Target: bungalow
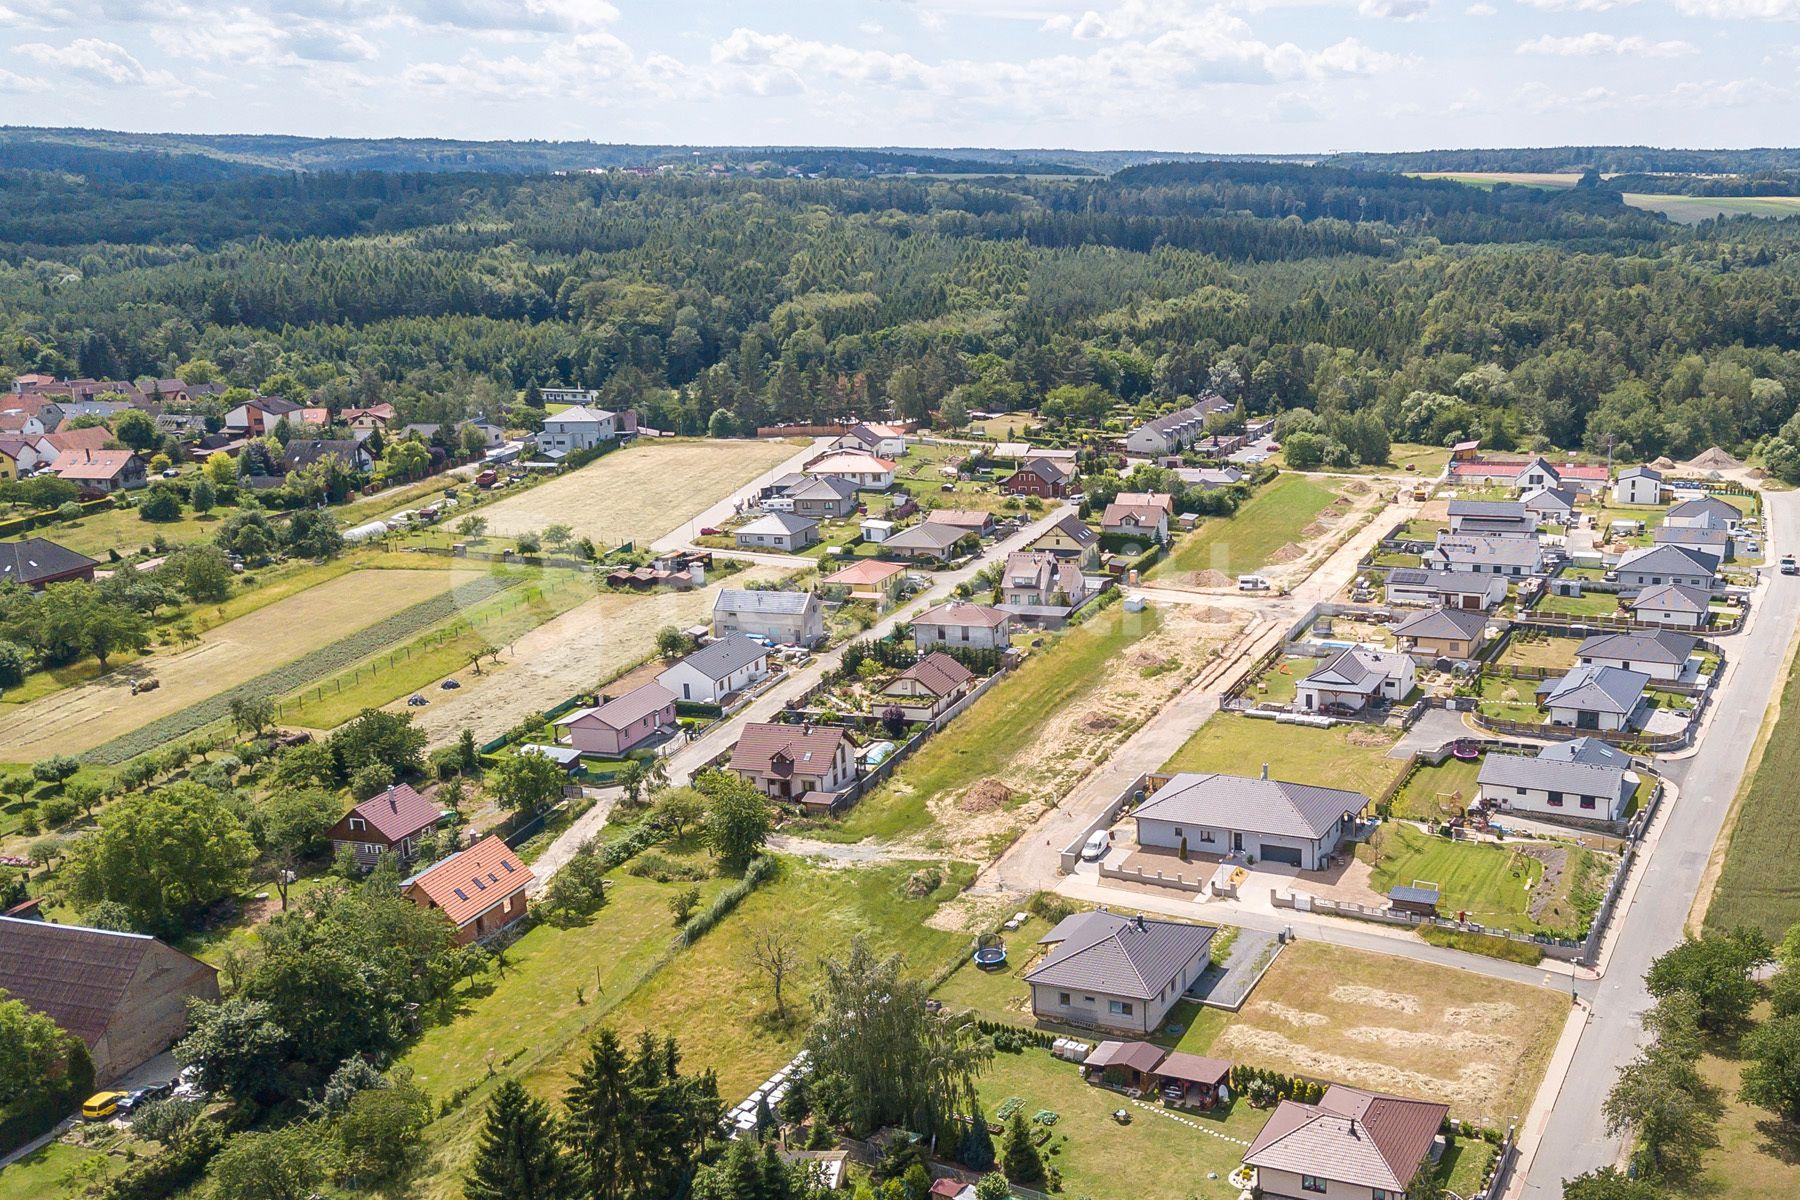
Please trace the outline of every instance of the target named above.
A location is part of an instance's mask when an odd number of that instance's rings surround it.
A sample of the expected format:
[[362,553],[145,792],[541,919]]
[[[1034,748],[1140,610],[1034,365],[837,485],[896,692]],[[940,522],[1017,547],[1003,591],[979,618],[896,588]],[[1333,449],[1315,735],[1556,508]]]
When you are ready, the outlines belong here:
[[1603,633],[1585,639],[1576,650],[1578,664],[1585,666],[1608,666],[1644,673],[1654,680],[1667,682],[1680,680],[1685,671],[1686,665],[1699,641],[1694,636],[1667,631],[1659,631],[1652,633]]
[[808,479],[788,490],[784,495],[796,516],[808,518],[840,518],[849,516],[856,510],[858,493],[855,485],[847,480],[832,476],[823,476]]
[[1655,505],[1661,502],[1664,486],[1662,474],[1651,467],[1639,465],[1623,470],[1612,485],[1612,502],[1619,505]]
[[1547,710],[1550,725],[1579,729],[1616,732],[1631,729],[1650,677],[1642,672],[1604,665],[1592,666],[1578,665],[1559,679],[1548,681],[1540,688],[1541,702]]
[[770,512],[734,530],[736,544],[739,549],[767,549],[790,553],[797,552],[817,543],[819,539],[819,521],[792,513]]
[[1441,607],[1410,616],[1393,627],[1392,631],[1402,652],[1421,658],[1473,660],[1484,642],[1487,620],[1484,613],[1447,607]]
[[1016,551],[1007,556],[1000,582],[1003,606],[1010,611],[1018,609],[1056,609],[1065,615],[1085,602],[1097,590],[1075,563],[1045,551]]
[[1073,513],[1067,513],[1055,522],[1031,544],[1030,550],[1047,552],[1074,561],[1082,570],[1097,570],[1100,563],[1099,534]]
[[765,639],[771,643],[812,647],[824,641],[823,602],[812,592],[755,590],[726,588],[719,593],[712,611],[712,630],[715,637],[723,638],[735,632]]
[[1023,976],[1031,988],[1033,1016],[1042,1021],[1142,1035],[1159,1029],[1168,1013],[1206,969],[1215,928],[1141,916],[1126,917],[1100,909],[1067,916],[1038,941],[1051,948],[1042,962]]
[[1654,531],[1652,542],[1657,545],[1673,545],[1688,549],[1698,550],[1717,557],[1721,562],[1731,561],[1735,558],[1733,533],[1721,527],[1673,526],[1665,524]]
[[1419,605],[1487,612],[1505,601],[1508,586],[1503,576],[1462,570],[1435,571],[1418,568],[1396,568],[1389,572],[1386,585],[1388,603],[1398,605]]
[[1670,507],[1665,514],[1664,527],[1676,528],[1716,529],[1736,531],[1743,524],[1743,513],[1735,506],[1717,497],[1705,496],[1680,502]]
[[658,681],[644,684],[594,707],[576,709],[557,719],[554,724],[569,745],[582,753],[613,757],[623,755],[663,730],[676,726],[676,695]]
[[1353,829],[1356,817],[1371,801],[1360,793],[1268,779],[1266,766],[1260,778],[1208,773],[1177,773],[1135,811],[1138,845],[1227,856],[1243,856],[1311,871],[1325,868],[1344,835]]
[[1001,490],[1008,495],[1028,495],[1046,499],[1061,498],[1066,495],[1075,476],[1074,471],[1053,460],[1043,459],[1026,459],[1018,470],[1001,481]]
[[1105,508],[1102,518],[1103,533],[1152,540],[1160,544],[1168,539],[1169,510],[1162,505],[1144,504],[1130,504],[1115,500]]
[[1554,819],[1560,817],[1576,817],[1608,822],[1621,820],[1641,778],[1628,768],[1629,757],[1618,752],[1628,765],[1589,762],[1559,757],[1546,757],[1542,752],[1535,756],[1495,753],[1486,754],[1477,779],[1479,796],[1486,807]]
[[976,678],[974,672],[952,656],[942,651],[933,651],[893,677],[882,689],[883,707],[897,707],[910,722],[934,719],[956,702],[970,689]]
[[1448,505],[1450,531],[1453,535],[1528,538],[1535,538],[1537,531],[1536,521],[1523,503],[1487,501],[1451,500]]
[[891,460],[861,451],[841,450],[830,451],[804,466],[805,474],[816,476],[831,476],[843,479],[866,491],[886,491],[893,487],[896,464]]
[[1204,435],[1207,418],[1231,411],[1232,404],[1217,394],[1208,393],[1195,402],[1170,413],[1153,418],[1129,432],[1123,441],[1126,453],[1153,457],[1179,453],[1195,444]]
[[0,543],[0,582],[11,581],[38,591],[50,584],[72,580],[93,581],[97,561],[41,537],[28,537],[19,541]]
[[85,1044],[92,1062],[96,1085],[110,1085],[163,1052],[186,1032],[189,1001],[217,1001],[220,995],[215,968],[150,936],[0,916],[0,994],[46,1016]]
[[618,434],[617,414],[610,411],[578,404],[547,415],[536,438],[539,451],[559,457],[572,452],[593,449],[613,440]]
[[772,798],[796,800],[811,807],[830,807],[856,777],[854,748],[846,731],[842,728],[780,723],[752,723],[745,726],[729,760],[729,768]]
[[1438,1133],[1448,1116],[1448,1105],[1379,1094],[1333,1083],[1315,1105],[1282,1099],[1246,1152],[1243,1162],[1256,1170],[1256,1190],[1267,1200],[1311,1200],[1326,1196],[1334,1200],[1403,1200],[1424,1164],[1439,1156]]
[[491,938],[525,917],[527,909],[526,891],[535,881],[535,875],[498,836],[490,835],[466,849],[401,882],[402,893],[420,907],[441,913],[455,927],[455,942],[460,945]]
[[946,562],[954,556],[957,545],[966,538],[974,536],[971,531],[929,520],[888,535],[879,543],[884,554],[890,554],[907,559]]
[[1515,578],[1538,575],[1544,570],[1542,549],[1534,529],[1529,536],[1455,535],[1440,533],[1436,544],[1423,554],[1423,564],[1427,570],[1453,571],[1457,570]]
[[905,455],[908,451],[905,430],[892,425],[856,424],[832,443],[832,448],[859,451],[885,459],[894,459]]
[[1193,468],[1177,467],[1174,471],[1175,476],[1188,486],[1205,490],[1214,490],[1238,484],[1246,478],[1246,473],[1236,466],[1226,466],[1215,468]]
[[1523,497],[1521,504],[1531,515],[1538,526],[1568,527],[1575,523],[1579,494],[1566,488],[1545,488],[1529,493]]
[[995,532],[995,520],[992,513],[981,510],[946,509],[928,511],[926,518],[931,523],[950,526],[986,538]]
[[396,854],[402,862],[409,862],[417,852],[419,835],[436,826],[445,814],[441,807],[418,793],[410,784],[397,784],[355,806],[325,833],[335,853],[347,848],[353,851],[358,865],[366,870],[374,867],[384,854]]
[[865,601],[874,603],[878,609],[884,609],[898,600],[905,579],[906,569],[900,564],[871,559],[861,559],[823,578],[820,585],[829,594],[840,594],[852,601]]
[[685,657],[656,676],[656,683],[680,700],[697,702],[718,703],[767,676],[769,652],[762,642],[741,634],[733,634],[716,640]]
[[1665,543],[1633,551],[1620,560],[1615,569],[1616,580],[1625,588],[1640,589],[1666,584],[1675,584],[1710,592],[1714,585],[1719,558],[1702,550]]
[[1634,599],[1622,601],[1622,607],[1626,608],[1635,622],[1677,628],[1700,629],[1710,621],[1710,597],[1708,592],[1687,585],[1667,583],[1642,589]]
[[912,627],[916,648],[922,651],[938,646],[950,645],[982,649],[1004,649],[1009,648],[1013,631],[1013,616],[1003,610],[965,601],[953,600],[926,610],[913,618]]
[[1361,644],[1338,650],[1296,685],[1296,707],[1305,712],[1336,710],[1360,713],[1376,705],[1398,703],[1413,691],[1415,675],[1413,659],[1407,654],[1384,652]]
[[296,421],[302,406],[280,397],[258,397],[235,406],[226,412],[223,419],[224,429],[254,437],[272,433],[277,423],[284,416]]
[[84,492],[103,495],[144,486],[148,478],[144,461],[130,450],[67,450],[59,455],[51,468],[58,477],[75,484]]

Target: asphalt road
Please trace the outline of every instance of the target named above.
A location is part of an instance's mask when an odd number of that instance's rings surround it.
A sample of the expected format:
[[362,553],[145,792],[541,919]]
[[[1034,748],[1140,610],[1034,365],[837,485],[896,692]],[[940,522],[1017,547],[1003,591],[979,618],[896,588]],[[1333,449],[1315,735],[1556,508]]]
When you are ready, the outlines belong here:
[[[1728,657],[1727,674],[1695,753],[1662,767],[1680,790],[1629,907],[1622,916],[1604,977],[1578,986],[1594,1008],[1521,1191],[1528,1200],[1557,1200],[1563,1180],[1617,1160],[1622,1150],[1618,1140],[1605,1135],[1600,1108],[1618,1070],[1636,1054],[1642,1037],[1642,1015],[1652,1004],[1641,979],[1653,959],[1681,940],[1689,911],[1725,818],[1742,780],[1761,722],[1783,683],[1781,668],[1800,613],[1800,579],[1770,573],[1755,602],[1747,629],[1724,642]],[[1784,553],[1800,553],[1800,493],[1763,493],[1771,538],[1770,563]]]

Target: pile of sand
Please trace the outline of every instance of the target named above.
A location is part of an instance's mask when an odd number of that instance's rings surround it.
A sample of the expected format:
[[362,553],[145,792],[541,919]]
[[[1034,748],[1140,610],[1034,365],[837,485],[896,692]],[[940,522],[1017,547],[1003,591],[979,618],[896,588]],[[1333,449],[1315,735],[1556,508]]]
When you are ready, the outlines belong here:
[[1717,446],[1713,446],[1685,463],[1688,468],[1708,470],[1732,470],[1742,468],[1743,463]]
[[989,778],[981,780],[971,786],[957,801],[958,808],[966,812],[976,813],[993,811],[1003,807],[1011,800],[1013,793],[1012,789],[998,780]]
[[1303,527],[1299,532],[1310,539],[1319,537],[1327,532],[1327,527],[1319,522],[1315,521]]
[[1121,721],[1115,714],[1100,712],[1095,712],[1082,717],[1077,723],[1082,730],[1092,733],[1102,733],[1110,731],[1118,727]]
[[1289,541],[1270,555],[1268,561],[1272,564],[1283,564],[1292,562],[1304,556],[1305,549]]
[[1667,456],[1660,456],[1649,464],[1651,468],[1662,471],[1672,470],[1676,467],[1676,463]]
[[1223,572],[1216,569],[1209,569],[1196,572],[1192,575],[1192,582],[1194,586],[1204,588],[1228,586],[1231,582],[1230,577]]

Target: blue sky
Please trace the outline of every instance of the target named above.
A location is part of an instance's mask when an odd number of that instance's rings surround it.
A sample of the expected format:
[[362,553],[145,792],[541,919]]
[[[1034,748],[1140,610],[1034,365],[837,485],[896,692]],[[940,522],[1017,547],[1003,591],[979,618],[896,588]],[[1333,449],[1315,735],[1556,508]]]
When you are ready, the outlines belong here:
[[0,0],[0,122],[199,132],[284,132],[316,135],[583,138],[610,141],[1302,151],[1582,143],[1730,146],[1793,144],[1800,125],[1800,0],[1048,0],[321,0]]

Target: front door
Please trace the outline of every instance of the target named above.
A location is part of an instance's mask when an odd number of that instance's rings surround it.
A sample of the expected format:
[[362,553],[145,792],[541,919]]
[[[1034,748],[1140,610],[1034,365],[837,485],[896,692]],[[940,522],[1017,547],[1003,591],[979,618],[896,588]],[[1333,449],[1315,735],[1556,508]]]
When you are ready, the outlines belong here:
[[1242,852],[1244,849],[1244,843],[1242,833],[1234,831],[1232,835],[1232,847],[1234,852]]

